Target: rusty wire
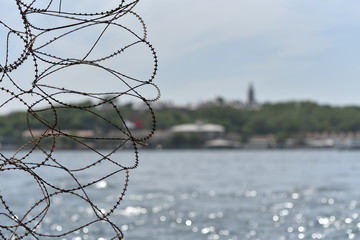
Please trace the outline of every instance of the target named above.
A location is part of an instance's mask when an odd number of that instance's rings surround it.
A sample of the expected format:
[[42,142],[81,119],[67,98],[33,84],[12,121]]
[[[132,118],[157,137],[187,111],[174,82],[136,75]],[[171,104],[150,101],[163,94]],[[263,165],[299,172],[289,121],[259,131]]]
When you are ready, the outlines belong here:
[[[37,1],[39,0],[25,1],[15,0],[11,3],[17,5],[17,14],[21,20],[23,26],[17,29],[13,27],[4,19],[0,19],[0,27],[7,32],[6,42],[0,42],[4,61],[0,63],[0,94],[8,98],[1,103],[0,108],[14,101],[21,103],[27,111],[28,129],[32,138],[16,150],[10,157],[0,152],[0,172],[15,171],[30,175],[42,194],[23,215],[18,216],[6,200],[6,192],[0,192],[1,217],[7,219],[6,223],[0,223],[0,239],[30,239],[65,238],[77,231],[100,222],[108,224],[114,233],[111,239],[123,239],[123,234],[120,228],[109,218],[119,206],[127,189],[130,171],[138,166],[139,159],[138,152],[138,147],[145,144],[154,133],[155,129],[155,118],[151,103],[158,100],[160,91],[153,81],[157,71],[157,55],[152,45],[148,42],[146,26],[140,16],[132,10],[140,0],[131,1],[121,0],[111,2],[117,2],[113,8],[92,12],[71,11],[67,10],[72,2],[67,2],[59,0]],[[87,223],[57,232],[41,232],[39,229],[51,208],[54,197],[64,194],[77,198],[92,209],[94,218]],[[75,66],[80,66],[99,69],[120,82],[125,89],[106,92],[99,91],[95,92],[88,92],[52,85],[46,80],[57,74]],[[60,128],[59,122],[60,114],[60,109],[70,109],[89,113],[110,125],[120,133],[118,136],[80,136]],[[131,128],[127,126],[125,119],[117,105],[117,101],[124,96],[134,98],[143,103],[151,114],[153,122],[152,127],[145,136],[137,137],[133,136]],[[145,46],[152,57],[153,69],[146,79],[142,79],[125,74],[119,65],[107,65],[107,61],[121,56],[130,49],[139,45]],[[62,137],[75,142],[90,151],[98,157],[92,163],[77,169],[72,169],[56,159],[55,154],[58,142]],[[119,193],[119,197],[113,202],[113,207],[105,211],[95,204],[86,192],[89,188],[109,177],[121,173],[124,177],[124,182]],[[59,41],[79,31],[85,32],[93,35],[92,44],[80,57],[66,56],[50,51]],[[94,50],[104,48],[102,38],[110,28],[114,31],[125,32],[133,37],[132,41],[119,45],[115,39],[110,45],[114,48],[111,53],[101,56],[93,55]],[[70,188],[61,187],[56,183],[47,181],[40,175],[38,170],[45,167],[64,171],[74,183],[74,187]],[[98,165],[105,162],[113,165],[113,171],[90,182],[83,183],[77,173]],[[133,165],[127,167],[113,155],[126,144],[132,146],[134,153]],[[58,97],[63,95],[73,95],[82,96],[92,99],[92,103],[84,106],[70,103]],[[88,141],[111,141],[115,147],[105,155]],[[24,79],[13,73],[23,71],[22,65],[30,63],[32,67],[32,75],[28,75],[26,81],[31,81],[30,87],[23,87]],[[140,24],[141,34],[122,23],[124,16],[129,16],[135,19]],[[117,114],[118,119],[110,119],[100,115],[96,109],[105,105]],[[145,86],[153,87],[158,93],[155,98],[150,99],[144,98],[139,90]],[[40,135],[34,134],[30,119],[34,119],[41,123],[43,127]],[[29,156],[35,151],[40,152],[44,158],[30,161]],[[22,46],[22,50],[18,51],[18,56],[14,56],[13,47],[15,41]],[[51,20],[45,24],[40,24],[36,21],[37,17],[46,17]],[[62,48],[71,48],[72,53],[78,50],[64,44]],[[87,5],[92,1],[75,1]],[[86,79],[76,79],[72,81],[83,81],[86,86]],[[101,28],[101,31],[96,33],[95,28]],[[34,100],[29,102],[29,96]]]

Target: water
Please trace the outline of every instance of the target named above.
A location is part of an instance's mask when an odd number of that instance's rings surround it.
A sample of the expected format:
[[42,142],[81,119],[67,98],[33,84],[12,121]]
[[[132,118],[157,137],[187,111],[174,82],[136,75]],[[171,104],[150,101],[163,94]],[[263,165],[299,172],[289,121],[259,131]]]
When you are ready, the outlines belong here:
[[[163,240],[218,240],[234,240],[253,239],[270,240],[305,239],[360,239],[360,193],[359,189],[360,179],[360,152],[327,150],[322,151],[304,150],[280,151],[276,150],[264,151],[247,151],[225,150],[217,151],[194,150],[190,151],[140,151],[141,162],[138,168],[130,172],[129,188],[120,206],[110,219],[119,226],[128,240],[152,239]],[[91,216],[91,208],[82,201],[75,200],[70,196],[54,196],[51,210],[46,216],[41,226],[44,232],[60,232],[71,226],[79,226]],[[32,189],[32,177],[17,175],[16,177],[1,173],[0,178],[0,191],[14,207],[20,210],[36,200],[40,193]],[[89,193],[92,199],[105,211],[109,209],[122,191],[124,180],[124,174],[119,174],[95,185]],[[101,225],[80,229],[72,234],[58,239],[95,239],[99,240],[110,239],[113,235],[111,229]],[[80,161],[91,161],[91,153],[84,151],[57,152],[57,158],[75,165],[81,165]],[[43,171],[46,177],[64,187],[72,187],[68,177],[52,172]],[[90,171],[78,177],[80,181],[92,181],[97,174],[108,172],[105,165],[102,170]],[[132,159],[133,152],[124,152],[119,155]],[[37,153],[33,153],[35,159]]]

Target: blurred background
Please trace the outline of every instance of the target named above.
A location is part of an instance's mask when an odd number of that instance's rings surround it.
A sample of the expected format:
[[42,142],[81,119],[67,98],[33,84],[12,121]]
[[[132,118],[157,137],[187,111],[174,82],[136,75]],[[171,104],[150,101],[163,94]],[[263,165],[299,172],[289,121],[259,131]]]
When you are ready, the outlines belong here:
[[[125,234],[125,239],[207,239],[211,240],[270,239],[280,240],[295,239],[357,239],[360,235],[358,179],[360,148],[360,114],[359,75],[360,49],[359,45],[360,3],[339,1],[305,1],[265,0],[186,1],[177,2],[155,0],[139,2],[134,9],[144,20],[148,28],[148,38],[159,56],[159,70],[154,82],[161,89],[161,100],[150,104],[156,115],[157,130],[146,146],[140,145],[140,165],[130,173],[130,186],[121,206],[112,214],[112,219]],[[111,106],[102,105],[91,110],[97,115],[74,109],[59,109],[57,126],[66,133],[80,137],[87,146],[110,153],[119,143],[99,141],[95,137],[123,138],[124,134],[97,116],[104,116],[109,119],[117,119],[118,115]],[[19,147],[33,138],[44,134],[43,124],[33,117],[28,117],[24,105],[16,99],[6,102],[10,95],[4,92],[0,96],[0,150],[3,158],[13,156]],[[73,202],[66,196],[55,196],[53,207],[37,230],[44,233],[60,233],[70,226],[79,226],[92,217],[91,208],[82,202]],[[87,91],[112,91],[123,86],[100,71],[78,68],[53,75],[44,83],[54,86]],[[0,191],[20,217],[37,200],[36,191],[29,190],[32,177],[2,171],[0,177]],[[152,129],[152,116],[147,105],[140,100],[129,97],[122,97],[113,100],[124,119],[119,124],[127,127],[136,138],[146,136]],[[108,65],[119,67],[123,73],[145,80],[153,70],[151,54],[140,47],[135,49]],[[60,137],[57,142],[56,157],[73,169],[79,161],[91,164],[92,154],[80,142]],[[105,211],[109,211],[124,187],[117,184],[123,175],[96,182],[89,193]],[[91,46],[90,35],[80,34],[69,37],[49,50],[57,54],[80,56]],[[112,239],[112,230],[100,225],[82,228],[62,239]],[[31,87],[33,62],[27,61],[11,75],[24,89]],[[1,4],[0,16],[15,28],[21,27],[15,1]],[[131,38],[118,31],[110,31],[102,47],[90,57],[111,53],[110,39],[122,44]],[[63,11],[73,8],[80,10],[106,9],[117,5],[112,1],[106,1],[99,5],[86,6],[62,0]],[[58,98],[77,106],[88,106],[97,102],[79,95],[65,95]],[[125,144],[112,156],[120,162],[135,159],[131,144]],[[41,170],[44,177],[65,186],[71,186],[68,176],[49,170]],[[112,166],[96,166],[85,174],[76,176],[85,182],[94,180],[99,172],[110,170]],[[5,46],[7,29],[0,25],[0,65],[4,65],[7,60]],[[9,60],[16,60],[21,52],[21,41],[15,41],[10,50]],[[47,157],[38,150],[26,155],[30,162]],[[156,89],[143,87],[140,93],[149,98],[156,96]],[[124,24],[142,30],[137,22],[124,18]],[[27,102],[37,102],[36,96],[29,94],[23,97]],[[50,25],[57,22],[37,18],[38,24]],[[12,88],[7,76],[0,84],[5,88]],[[38,114],[45,119],[50,119],[49,111]],[[47,147],[52,143],[44,141],[42,146]],[[26,195],[25,202],[17,196]],[[12,221],[4,217],[1,222]]]

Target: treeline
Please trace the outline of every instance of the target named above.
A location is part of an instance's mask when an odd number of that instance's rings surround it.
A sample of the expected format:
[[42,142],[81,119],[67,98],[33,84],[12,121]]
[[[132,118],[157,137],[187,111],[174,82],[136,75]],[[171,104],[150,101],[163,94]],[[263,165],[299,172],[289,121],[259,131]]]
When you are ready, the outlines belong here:
[[[144,124],[142,128],[150,128],[152,124],[150,114],[140,111],[134,111],[131,104],[125,104],[118,107],[116,112],[112,107],[99,107],[87,108],[86,106],[95,105],[88,101],[74,105],[77,107],[71,108],[63,108],[60,106],[56,106],[56,113],[53,109],[35,110],[35,114],[23,112],[15,112],[5,115],[0,116],[0,138],[2,143],[13,142],[23,142],[23,132],[29,129],[33,130],[42,129],[42,130],[47,129],[47,126],[56,126],[55,129],[68,130],[92,130],[102,136],[106,136],[110,131],[118,129],[117,127],[124,129],[124,124],[122,120],[130,122],[140,118]],[[123,119],[119,118],[119,113],[126,118]]]
[[[223,125],[227,132],[237,133],[242,136],[244,141],[250,136],[257,135],[276,134],[279,141],[283,138],[290,136],[300,136],[308,132],[354,132],[360,130],[360,107],[356,106],[339,107],[326,105],[321,105],[308,101],[303,102],[294,102],[270,103],[262,105],[260,109],[244,109],[236,108],[225,103],[198,107],[197,109],[175,108],[165,107],[155,110],[157,129],[165,130],[177,124],[190,123],[200,120]],[[92,109],[96,114],[83,110],[75,109],[65,109],[59,108],[57,111],[57,127],[71,130],[92,129],[105,134],[115,128],[99,116],[102,116],[113,121],[117,122],[121,125],[121,120],[114,109],[108,108]],[[28,122],[32,129],[44,129],[44,124],[30,115],[28,118],[26,112],[18,112],[0,116],[0,136],[6,139],[20,137],[22,132],[27,129]],[[141,121],[142,128],[147,129],[151,128],[152,124],[152,118],[149,111],[141,110],[134,110],[132,103],[118,106],[118,110],[125,119],[130,122],[137,121]],[[39,114],[43,120],[49,123],[54,120],[54,114],[51,109],[40,113]],[[81,103],[80,105],[89,103]]]
[[360,130],[360,107],[356,106],[341,107],[337,107],[326,105],[320,105],[313,102],[307,101],[305,102],[295,102],[273,103],[263,104],[259,110],[243,109],[238,109],[227,105],[207,106],[201,107],[195,110],[184,110],[165,109],[156,111],[158,127],[164,129],[176,124],[191,122],[200,119],[225,126],[228,132],[236,132],[251,135],[260,135],[272,133],[285,132],[290,134],[294,134],[302,132],[312,132],[317,131],[321,132],[356,131]]

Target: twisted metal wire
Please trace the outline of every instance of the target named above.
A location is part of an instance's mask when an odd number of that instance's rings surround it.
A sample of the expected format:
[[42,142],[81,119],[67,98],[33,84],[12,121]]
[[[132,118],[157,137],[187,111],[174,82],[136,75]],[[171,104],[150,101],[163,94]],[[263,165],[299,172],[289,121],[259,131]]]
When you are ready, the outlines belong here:
[[[146,145],[146,141],[154,134],[156,122],[151,103],[158,100],[160,96],[160,91],[153,81],[157,72],[158,62],[156,53],[152,45],[148,42],[146,25],[139,15],[132,10],[140,0],[131,1],[121,0],[114,8],[96,12],[87,12],[65,11],[65,1],[60,0],[56,1],[52,0],[43,1],[37,0],[28,1],[14,0],[11,4],[16,4],[19,18],[21,18],[23,26],[17,30],[4,20],[0,20],[0,27],[7,33],[6,42],[0,42],[0,49],[4,50],[4,61],[0,63],[0,94],[9,97],[0,104],[0,108],[14,101],[20,102],[26,108],[27,114],[28,130],[31,136],[30,140],[18,148],[10,157],[0,152],[0,172],[20,171],[24,175],[29,175],[38,187],[42,195],[23,215],[19,216],[6,200],[6,192],[0,191],[1,217],[7,219],[6,223],[0,223],[0,239],[37,239],[66,237],[81,229],[88,227],[100,222],[108,224],[114,233],[112,239],[123,239],[123,234],[120,228],[109,218],[119,206],[124,197],[128,184],[130,171],[138,166],[139,161],[138,148],[142,145]],[[107,92],[86,92],[52,85],[46,82],[51,76],[75,66],[84,66],[104,71],[126,87],[126,90]],[[63,194],[69,195],[82,201],[92,209],[94,218],[90,221],[70,229],[65,229],[59,233],[45,233],[39,230],[41,225],[52,207],[53,198]],[[120,133],[118,137],[100,136],[94,137],[80,136],[60,128],[59,120],[63,109],[70,109],[89,113],[105,122]],[[121,71],[121,66],[109,67],[106,62],[122,55],[130,49],[139,45],[145,46],[151,54],[153,59],[153,71],[147,79],[140,79],[126,74]],[[126,96],[134,98],[142,102],[147,108],[152,117],[152,127],[145,136],[138,137],[134,136],[123,115],[116,104],[119,99]],[[124,183],[120,195],[109,210],[105,211],[95,204],[87,192],[89,188],[110,177],[120,173],[124,175]],[[48,51],[59,41],[76,32],[83,31],[87,33],[96,34],[91,30],[99,26],[101,30],[86,53],[79,57],[70,56],[66,57]],[[55,155],[58,141],[64,138],[75,142],[85,148],[92,151],[96,156],[96,160],[87,165],[73,169],[57,159]],[[112,45],[113,51],[103,56],[93,57],[93,51],[104,47],[101,40],[110,28],[132,35],[133,41],[119,46],[114,39]],[[38,170],[44,168],[51,168],[63,171],[74,184],[71,188],[62,187],[58,184],[45,179]],[[82,183],[78,173],[96,166],[105,162],[112,164],[112,171],[90,182]],[[134,152],[134,159],[132,166],[127,166],[115,157],[115,153],[126,144],[131,145]],[[27,76],[31,81],[31,88],[23,86],[24,80],[13,74],[21,70],[22,65],[32,62],[32,76]],[[83,105],[71,104],[58,97],[66,94],[86,97],[94,100],[91,104]],[[106,154],[87,142],[91,141],[111,141],[115,147]],[[130,16],[136,19],[142,29],[141,35],[121,22],[124,16]],[[158,92],[157,97],[150,99],[143,97],[139,90],[145,86],[151,86]],[[110,119],[98,113],[97,109],[103,106],[111,109],[117,114],[117,119]],[[30,119],[34,119],[43,125],[41,136],[35,134]],[[18,46],[21,41],[22,49],[17,57],[12,53],[14,38]],[[35,151],[42,153],[43,159],[29,160],[30,156]],[[41,26],[36,21],[38,16],[52,19]],[[84,81],[83,85],[87,85],[85,79],[74,79],[74,81]],[[77,1],[87,5],[90,1]],[[34,100],[29,102],[29,97]]]

